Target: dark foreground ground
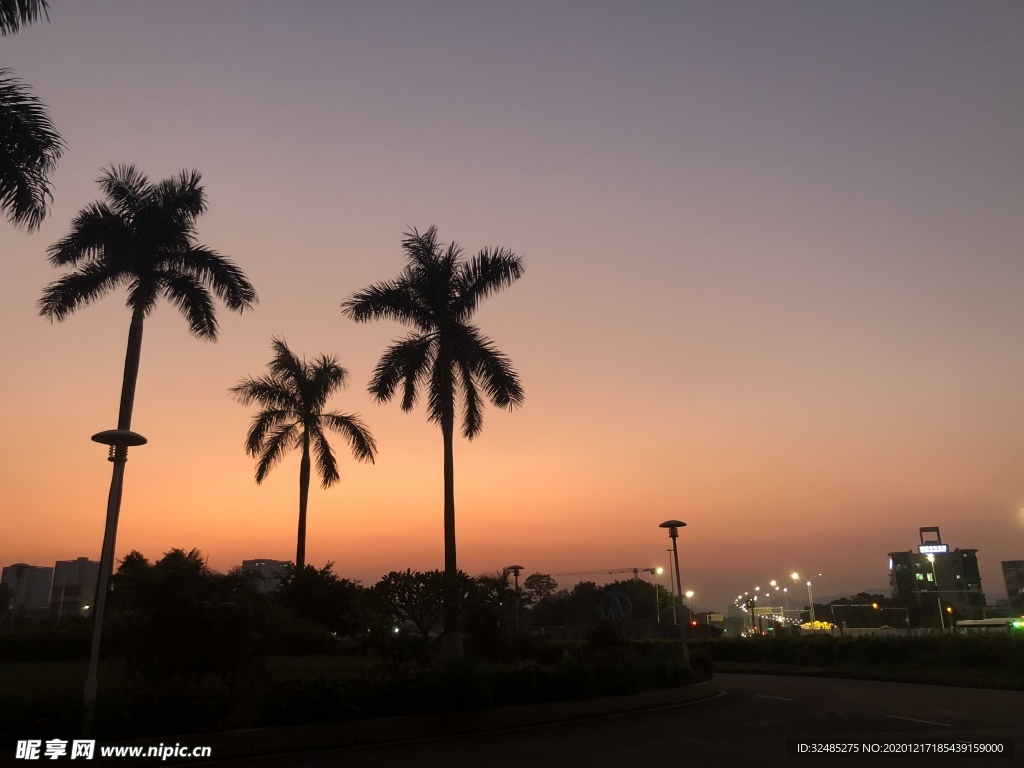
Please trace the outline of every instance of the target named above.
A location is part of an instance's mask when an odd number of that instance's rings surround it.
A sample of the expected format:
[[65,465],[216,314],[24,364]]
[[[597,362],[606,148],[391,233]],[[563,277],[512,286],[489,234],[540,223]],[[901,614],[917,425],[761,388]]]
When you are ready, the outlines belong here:
[[[824,762],[843,765],[976,766],[1024,765],[1024,692],[955,688],[853,680],[722,674],[714,681],[721,692],[712,700],[649,711],[552,725],[462,736],[225,762],[195,761],[204,764],[282,768],[289,766],[344,766],[348,768],[388,768],[402,766],[485,766],[489,768],[666,766],[807,765]],[[913,742],[923,751],[950,739],[982,743],[1005,742],[1003,758],[970,755],[937,755],[932,750],[915,757],[904,753],[864,758],[865,745]],[[791,738],[813,745],[829,742],[857,745],[853,756],[790,756]]]

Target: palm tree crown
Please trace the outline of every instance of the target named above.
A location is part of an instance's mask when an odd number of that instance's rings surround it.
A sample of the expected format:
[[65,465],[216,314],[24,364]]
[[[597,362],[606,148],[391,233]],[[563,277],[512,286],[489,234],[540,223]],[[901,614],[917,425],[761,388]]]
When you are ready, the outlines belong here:
[[446,249],[437,240],[436,227],[430,227],[424,234],[408,233],[402,244],[409,262],[397,280],[379,283],[357,293],[342,304],[344,314],[358,322],[391,318],[416,330],[389,348],[376,367],[368,390],[381,402],[388,402],[402,385],[401,409],[409,412],[417,401],[421,384],[426,387],[428,419],[443,426],[454,421],[456,393],[462,396],[463,436],[472,440],[482,429],[481,390],[495,406],[509,409],[521,406],[525,394],[509,359],[469,321],[482,299],[514,282],[524,273],[521,259],[505,248],[485,249],[469,260],[463,259],[460,247],[452,242]]
[[45,216],[48,204],[52,197],[49,179],[65,149],[65,144],[53,125],[44,105],[24,82],[13,76],[9,69],[0,69],[0,208],[15,225],[23,225],[30,231],[36,230]]
[[262,408],[254,417],[246,438],[246,452],[257,459],[255,478],[259,484],[290,448],[301,448],[299,538],[295,565],[300,571],[305,565],[305,543],[306,513],[310,475],[310,449],[315,454],[319,477],[325,489],[340,479],[335,456],[325,433],[328,428],[339,433],[347,440],[356,460],[374,462],[376,441],[358,416],[323,410],[328,398],[347,383],[348,374],[335,358],[321,355],[308,362],[299,359],[281,339],[273,338],[275,356],[268,366],[269,374],[256,378],[245,378],[229,390],[242,405],[257,404]]
[[127,306],[147,317],[161,297],[168,299],[185,315],[194,336],[215,341],[219,329],[211,292],[221,299],[229,309],[241,312],[257,303],[256,293],[242,271],[229,259],[196,242],[196,220],[208,207],[199,171],[183,171],[177,176],[154,184],[131,164],[105,171],[98,182],[107,199],[87,206],[73,221],[71,233],[49,247],[50,262],[54,267],[74,266],[79,268],[49,285],[40,302],[40,314],[59,321],[118,287],[128,288]]
[[387,402],[401,389],[401,408],[408,412],[416,404],[421,388],[426,390],[428,419],[441,427],[444,453],[444,537],[446,585],[442,653],[449,656],[462,656],[461,636],[458,632],[458,603],[454,492],[453,435],[457,395],[462,397],[462,435],[471,440],[482,429],[483,396],[499,407],[512,409],[523,404],[523,389],[509,359],[469,321],[482,299],[516,281],[524,273],[521,259],[505,248],[485,249],[466,261],[457,243],[439,244],[434,226],[423,233],[407,232],[402,244],[408,263],[396,280],[375,284],[342,303],[342,311],[357,323],[390,318],[414,329],[387,349],[375,369],[368,389],[380,402]]

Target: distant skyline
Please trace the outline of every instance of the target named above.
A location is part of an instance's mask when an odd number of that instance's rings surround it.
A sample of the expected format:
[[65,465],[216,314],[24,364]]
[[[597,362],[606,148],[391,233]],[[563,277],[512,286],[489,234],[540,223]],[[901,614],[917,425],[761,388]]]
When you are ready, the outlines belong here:
[[795,571],[824,574],[814,591],[826,596],[886,584],[888,552],[916,547],[919,527],[938,525],[951,547],[976,548],[989,600],[1003,595],[998,562],[1024,558],[1024,88],[1024,7],[1015,2],[665,2],[524,2],[76,3],[52,0],[49,20],[2,39],[4,65],[32,87],[68,144],[54,180],[53,210],[35,234],[0,221],[0,338],[8,360],[1,386],[8,412],[0,456],[4,519],[0,565],[99,556],[110,466],[90,435],[115,425],[129,314],[116,294],[55,325],[38,316],[37,300],[57,276],[44,254],[98,192],[100,169],[131,162],[154,180],[194,167],[202,173],[210,209],[199,221],[199,241],[235,260],[261,295],[257,309],[241,317],[221,311],[218,343],[197,342],[173,307],[161,304],[147,321],[133,425],[150,442],[130,452],[116,554],[198,547],[220,571],[253,557],[294,557],[297,457],[292,455],[259,487],[243,446],[250,413],[230,400],[228,387],[263,370],[275,334],[301,356],[337,355],[352,381],[328,406],[361,415],[380,445],[376,465],[361,465],[337,445],[340,483],[310,492],[306,560],[371,583],[390,570],[442,568],[441,436],[422,410],[375,404],[365,387],[383,350],[406,331],[395,323],[354,324],[339,305],[354,292],[399,273],[403,231],[432,226],[470,252],[501,245],[524,257],[525,277],[482,305],[476,319],[522,376],[525,407],[512,413],[486,408],[481,436],[454,444],[459,566],[473,576],[519,562],[530,573],[668,565],[662,520],[681,519],[680,566],[697,607],[724,610],[739,591]]

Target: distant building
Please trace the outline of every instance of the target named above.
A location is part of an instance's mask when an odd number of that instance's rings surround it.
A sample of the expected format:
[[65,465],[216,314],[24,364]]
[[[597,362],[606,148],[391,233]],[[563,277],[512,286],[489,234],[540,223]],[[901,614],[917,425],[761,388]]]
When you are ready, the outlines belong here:
[[12,595],[9,607],[13,615],[44,616],[48,610],[51,582],[52,584],[54,568],[34,566],[22,563],[4,567],[0,578],[0,582],[9,588]]
[[50,597],[50,609],[57,622],[69,616],[86,616],[94,603],[98,583],[100,563],[81,556],[75,560],[56,561]]
[[941,601],[962,615],[972,609],[982,609],[985,605],[985,598],[982,589],[976,549],[955,549],[951,550],[942,542],[939,527],[921,527],[920,532],[920,544],[917,551],[890,552],[890,583],[893,597],[904,601],[917,603]]
[[253,560],[244,560],[242,564],[242,570],[255,576],[255,583],[260,592],[267,593],[275,591],[279,586],[288,562],[270,559],[257,559]]
[[1002,561],[1001,566],[1007,593],[1007,598],[1012,609],[1024,613],[1024,559],[1014,561]]

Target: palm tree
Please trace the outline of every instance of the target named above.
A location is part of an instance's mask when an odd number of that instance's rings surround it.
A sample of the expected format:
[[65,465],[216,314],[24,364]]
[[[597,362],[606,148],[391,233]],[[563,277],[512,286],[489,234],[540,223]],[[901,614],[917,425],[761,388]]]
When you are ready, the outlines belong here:
[[525,394],[509,359],[469,320],[482,299],[516,281],[524,273],[521,259],[505,248],[484,249],[467,261],[454,241],[445,248],[438,240],[435,226],[421,235],[415,230],[406,234],[402,244],[408,263],[397,279],[363,289],[341,305],[345,315],[358,322],[389,318],[415,329],[408,336],[395,342],[384,354],[375,369],[368,391],[380,402],[388,402],[400,386],[402,410],[412,410],[422,389],[426,391],[428,420],[441,426],[444,458],[444,536],[446,588],[442,653],[450,656],[462,654],[461,636],[458,632],[457,574],[453,466],[453,437],[457,394],[462,404],[462,435],[470,440],[482,430],[482,395],[499,407],[512,409],[521,405]]
[[246,452],[257,459],[255,479],[260,484],[289,448],[301,448],[299,495],[299,514],[296,571],[301,572],[305,566],[305,550],[307,507],[311,470],[310,451],[315,454],[322,487],[328,488],[340,479],[334,452],[327,440],[325,429],[335,430],[346,438],[356,459],[373,463],[376,452],[376,442],[358,416],[323,410],[328,398],[347,383],[347,372],[334,357],[320,356],[308,363],[296,357],[282,339],[273,338],[275,356],[269,365],[269,376],[243,379],[229,391],[244,405],[257,404],[263,408],[254,417],[246,439]]
[[[13,75],[9,69],[0,69],[0,207],[15,225],[25,225],[29,232],[37,229],[46,213],[47,205],[52,198],[48,177],[54,171],[65,146],[47,114],[45,105],[33,94],[28,86]],[[48,16],[48,4],[43,0],[0,0],[0,37],[17,33],[22,26]]]
[[[107,200],[91,203],[73,220],[71,233],[48,248],[51,265],[77,267],[46,288],[40,301],[40,314],[59,322],[118,287],[127,288],[127,305],[132,313],[127,345],[117,430],[130,430],[143,336],[143,323],[161,297],[170,300],[185,316],[194,337],[216,341],[218,325],[211,292],[221,299],[229,309],[240,312],[257,303],[256,293],[242,271],[227,258],[196,242],[196,220],[206,209],[206,198],[198,171],[183,171],[177,176],[154,184],[132,166],[121,166],[104,172],[98,182]],[[94,632],[86,694],[86,727],[88,731],[96,689],[96,670],[108,581],[111,575],[127,447],[120,444],[112,454],[113,467],[94,618]]]

